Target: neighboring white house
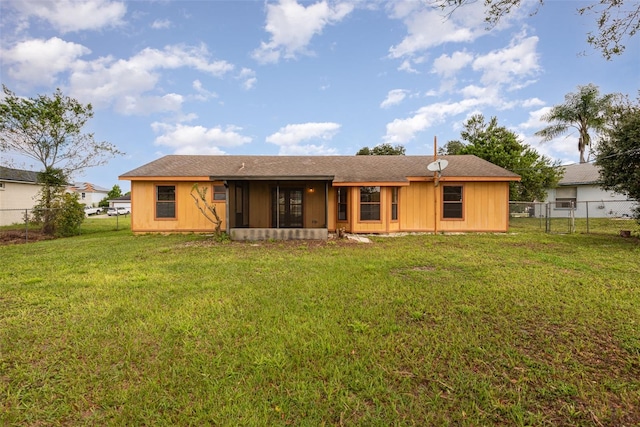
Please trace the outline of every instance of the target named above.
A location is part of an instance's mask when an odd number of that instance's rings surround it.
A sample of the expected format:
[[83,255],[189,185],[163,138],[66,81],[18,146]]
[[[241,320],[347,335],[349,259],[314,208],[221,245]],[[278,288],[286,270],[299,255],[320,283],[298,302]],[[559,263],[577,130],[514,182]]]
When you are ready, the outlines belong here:
[[70,192],[78,194],[79,202],[87,206],[96,207],[101,200],[105,198],[110,190],[87,182],[76,182],[67,187],[67,192]]
[[37,197],[41,187],[37,182],[37,172],[9,168],[0,166],[0,225],[8,225],[16,223],[23,223],[26,211],[32,209],[37,202]]
[[128,208],[129,211],[131,211],[131,197],[130,195],[126,195],[117,198],[108,200],[109,206],[111,208]]
[[564,175],[557,188],[548,190],[546,201],[551,203],[551,216],[566,216],[567,211],[574,208],[574,216],[578,218],[594,217],[631,217],[636,202],[619,193],[603,190],[600,186],[599,168],[591,163],[564,165]]

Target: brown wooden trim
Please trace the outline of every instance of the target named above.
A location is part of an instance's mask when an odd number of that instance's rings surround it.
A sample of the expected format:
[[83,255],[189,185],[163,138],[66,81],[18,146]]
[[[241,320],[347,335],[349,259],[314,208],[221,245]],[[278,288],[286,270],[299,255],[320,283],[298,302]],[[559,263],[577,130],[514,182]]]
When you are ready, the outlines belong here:
[[[439,182],[494,182],[515,181],[519,181],[522,179],[519,177],[487,177],[451,176],[443,176],[439,178]],[[433,182],[435,178],[431,177],[408,177],[409,182]]]
[[397,182],[386,181],[382,182],[335,182],[335,181],[330,184],[334,187],[357,187],[378,186],[382,187],[399,186],[408,186],[411,184],[407,181]]
[[194,176],[186,177],[164,176],[152,176],[136,177],[132,177],[118,176],[118,180],[139,181],[167,182],[182,182],[186,181],[201,182],[212,182],[208,176]]
[[[154,221],[178,221],[178,187],[175,183],[163,182],[158,183],[154,183],[154,192],[153,196],[154,210]],[[175,198],[173,202],[174,204],[174,217],[168,218],[161,217],[161,218],[157,217],[157,202],[158,204],[157,195],[157,186],[174,186],[174,190]]]

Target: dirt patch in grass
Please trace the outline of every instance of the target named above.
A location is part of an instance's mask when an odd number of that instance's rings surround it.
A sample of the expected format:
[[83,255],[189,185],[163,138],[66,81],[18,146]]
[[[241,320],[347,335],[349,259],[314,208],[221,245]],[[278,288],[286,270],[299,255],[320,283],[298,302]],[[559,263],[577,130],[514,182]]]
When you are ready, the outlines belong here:
[[8,231],[4,231],[0,232],[0,245],[7,245],[28,243],[40,241],[53,239],[53,237],[45,234],[40,231],[36,231],[32,230],[28,231],[28,233],[23,230],[12,230]]
[[260,247],[295,248],[318,248],[336,246],[351,246],[361,244],[361,243],[349,239],[335,238],[331,238],[327,240],[276,240],[254,241],[219,241],[214,238],[209,239],[186,242],[182,245],[188,247],[207,247],[223,245],[242,246]]

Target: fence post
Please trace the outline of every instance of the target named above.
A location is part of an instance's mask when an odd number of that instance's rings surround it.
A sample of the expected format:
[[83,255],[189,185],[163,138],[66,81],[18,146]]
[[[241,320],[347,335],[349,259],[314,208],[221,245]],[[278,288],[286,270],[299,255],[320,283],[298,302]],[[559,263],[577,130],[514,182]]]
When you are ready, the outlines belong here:
[[550,218],[550,203],[552,202],[549,202],[545,204],[545,232],[549,233],[551,232],[550,227],[551,229]]
[[571,234],[575,233],[575,211],[577,208],[577,204],[572,201],[570,207],[571,205],[570,214],[570,219],[569,234]]
[[25,243],[28,243],[28,209],[25,209],[24,220],[25,218]]
[[585,212],[586,210],[586,233],[588,234],[590,233],[589,222],[589,203],[587,200],[585,203],[586,207]]

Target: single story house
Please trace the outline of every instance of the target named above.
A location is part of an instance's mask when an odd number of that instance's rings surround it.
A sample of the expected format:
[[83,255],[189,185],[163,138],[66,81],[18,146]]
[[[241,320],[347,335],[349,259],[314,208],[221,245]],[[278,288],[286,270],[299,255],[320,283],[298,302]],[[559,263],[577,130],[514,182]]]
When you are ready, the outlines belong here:
[[75,182],[67,187],[67,192],[78,194],[79,202],[87,206],[96,207],[100,201],[107,197],[108,193],[111,190],[86,182]]
[[41,189],[41,185],[37,181],[37,172],[25,170],[9,168],[0,166],[0,225],[8,225],[16,223],[24,223],[25,210],[30,210],[37,204],[38,194]]
[[329,232],[340,230],[351,233],[426,232],[507,232],[509,222],[509,182],[520,180],[518,175],[475,156],[467,155],[440,157],[449,163],[441,173],[428,171],[427,166],[435,160],[430,156],[256,156],[168,155],[123,174],[118,179],[131,181],[132,232],[211,232],[214,228],[197,207],[193,195],[194,186],[207,190],[207,202],[215,208],[222,221],[222,228],[235,240],[288,239],[326,239]]
[[116,198],[108,200],[109,205],[108,203],[109,208],[126,208],[130,210],[131,210],[131,198],[130,194]]
[[598,166],[591,163],[582,163],[562,166],[564,170],[564,175],[556,188],[548,190],[546,201],[551,204],[550,215],[565,217],[568,211],[573,210],[573,215],[578,218],[617,217],[631,217],[635,202],[622,194],[600,188],[600,176]]

